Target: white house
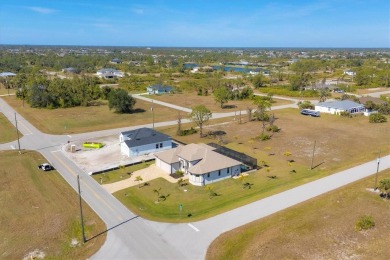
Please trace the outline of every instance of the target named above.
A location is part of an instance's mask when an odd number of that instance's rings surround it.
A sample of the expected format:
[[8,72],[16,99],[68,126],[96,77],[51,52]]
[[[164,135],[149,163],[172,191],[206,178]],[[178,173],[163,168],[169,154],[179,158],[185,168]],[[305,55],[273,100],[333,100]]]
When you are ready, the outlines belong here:
[[97,71],[96,75],[101,78],[106,78],[106,79],[110,78],[123,77],[124,75],[124,73],[115,69],[109,68],[104,68]]
[[352,76],[356,76],[356,72],[355,72],[351,70],[345,70],[344,73],[345,75]]
[[173,87],[159,84],[155,84],[155,85],[148,86],[147,89],[148,94],[158,94],[171,93],[173,91]]
[[119,137],[120,141],[121,149],[121,153],[130,157],[143,155],[165,150],[172,148],[172,138],[169,136],[149,128],[139,128],[139,129],[123,132],[121,132]]
[[157,166],[166,172],[170,174],[174,173],[179,170],[183,171],[189,178],[190,183],[197,186],[201,186],[232,177],[233,176],[238,176],[241,172],[241,167],[242,163],[236,160],[232,159],[214,151],[214,148],[205,144],[187,144],[189,145],[179,147],[166,151],[153,154],[156,158],[156,166]]
[[1,72],[0,75],[0,77],[12,77],[16,76],[16,74],[11,72]]
[[364,113],[365,109],[364,105],[348,100],[342,100],[344,101],[339,101],[321,102],[315,105],[315,110],[324,113],[335,114],[339,114],[344,111],[348,112],[351,114]]

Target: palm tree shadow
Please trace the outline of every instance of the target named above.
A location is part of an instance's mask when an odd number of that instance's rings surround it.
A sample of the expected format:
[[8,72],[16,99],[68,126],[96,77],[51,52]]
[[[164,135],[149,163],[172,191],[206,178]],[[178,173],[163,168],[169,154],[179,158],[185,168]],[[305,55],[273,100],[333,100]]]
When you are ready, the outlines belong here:
[[96,238],[101,235],[106,233],[111,230],[126,223],[139,217],[140,216],[135,216],[118,224],[106,230],[95,235],[90,238],[87,238],[86,241],[87,242],[95,238]]

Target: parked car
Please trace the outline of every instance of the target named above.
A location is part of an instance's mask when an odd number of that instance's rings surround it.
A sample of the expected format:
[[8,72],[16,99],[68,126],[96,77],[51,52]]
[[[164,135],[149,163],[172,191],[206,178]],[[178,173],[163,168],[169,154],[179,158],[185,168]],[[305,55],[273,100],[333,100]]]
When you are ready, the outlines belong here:
[[308,109],[304,109],[299,112],[303,115],[309,115],[314,117],[318,117],[320,116],[320,112],[318,111]]
[[38,167],[38,169],[45,171],[49,171],[54,169],[52,165],[51,167],[51,165],[47,163],[43,163],[44,164],[40,164]]

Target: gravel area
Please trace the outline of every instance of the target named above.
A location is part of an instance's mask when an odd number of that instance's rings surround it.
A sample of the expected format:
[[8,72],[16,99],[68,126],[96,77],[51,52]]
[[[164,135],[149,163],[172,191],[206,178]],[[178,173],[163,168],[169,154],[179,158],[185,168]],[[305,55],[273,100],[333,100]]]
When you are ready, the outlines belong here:
[[[117,167],[120,165],[125,165],[143,161],[149,160],[154,158],[152,154],[135,157],[129,157],[125,155],[121,154],[120,148],[120,144],[118,135],[113,135],[87,140],[81,140],[73,141],[65,145],[62,149],[65,155],[69,158],[80,167],[83,171],[87,173],[96,172]],[[99,142],[104,144],[103,148],[97,149],[87,149],[82,146],[84,142]],[[76,145],[76,152],[71,153],[71,145]]]

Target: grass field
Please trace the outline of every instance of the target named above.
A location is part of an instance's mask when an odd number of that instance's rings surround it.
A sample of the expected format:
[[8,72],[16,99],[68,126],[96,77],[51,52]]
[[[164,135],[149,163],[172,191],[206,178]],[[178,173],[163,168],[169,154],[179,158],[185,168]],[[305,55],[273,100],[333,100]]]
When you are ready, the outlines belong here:
[[[3,97],[5,101],[36,127],[43,132],[51,134],[67,134],[88,132],[107,129],[153,123],[153,116],[150,110],[150,103],[145,101],[137,100],[135,108],[142,112],[127,114],[119,114],[109,110],[107,105],[84,107],[78,107],[62,109],[46,109],[32,108],[26,103],[22,108],[22,101],[13,96],[9,97]],[[160,122],[170,120],[175,120],[177,117],[177,111],[172,109],[154,104],[154,114],[155,122]]]
[[[383,200],[378,194],[367,191],[366,188],[372,188],[374,184],[374,176],[365,179],[328,193],[293,207],[225,233],[218,237],[209,247],[206,258],[211,260],[218,259],[390,259],[390,250],[388,246],[390,242],[390,237],[387,232],[390,228],[390,200]],[[375,222],[375,228],[365,231],[355,231],[356,220],[363,215],[371,215]],[[390,178],[390,169],[380,173],[380,179]]]
[[[221,108],[219,104],[215,102],[213,95],[203,96],[199,96],[193,92],[188,93],[156,95],[147,95],[146,97],[152,98],[161,101],[174,104],[180,106],[184,107],[191,108],[196,105],[200,104],[204,105],[213,112],[232,112],[240,110],[245,110],[250,106],[253,110],[255,107],[252,100],[244,100],[230,101],[226,103],[224,108]],[[275,103],[272,103],[272,106],[275,106],[287,104],[292,104],[293,102],[288,101],[274,98]]]
[[[38,250],[46,255],[46,259],[85,259],[89,257],[99,249],[105,241],[106,235],[102,234],[84,244],[80,243],[72,248],[71,243],[73,238],[81,242],[81,234],[78,195],[56,171],[44,172],[37,169],[37,165],[45,161],[40,154],[33,152],[26,152],[21,155],[13,151],[0,151],[0,187],[0,204],[1,208],[0,215],[0,236],[3,240],[0,244],[0,259],[21,259],[34,250]],[[83,206],[86,231],[86,237],[90,238],[106,230],[105,225],[95,213],[84,202]]]
[[[258,162],[265,161],[271,166],[271,172],[278,173],[293,168],[295,164],[310,168],[314,145],[316,143],[313,166],[319,165],[316,169],[330,173],[351,167],[360,163],[376,158],[379,151],[383,155],[390,154],[390,123],[376,124],[370,124],[367,117],[344,118],[339,116],[323,114],[318,118],[302,116],[296,108],[271,111],[277,119],[274,124],[281,128],[280,133],[274,133],[272,139],[267,141],[260,141],[252,139],[262,133],[262,122],[247,122],[247,115],[242,115],[242,124],[238,124],[238,119],[226,118],[224,123],[218,119],[218,121],[210,121],[208,126],[204,127],[204,133],[211,131],[225,131],[226,135],[221,138],[200,138],[198,134],[180,137],[176,135],[177,126],[164,127],[159,130],[184,143],[214,142],[223,144],[228,147],[257,158]],[[288,166],[287,160],[294,160],[293,166]],[[191,124],[183,125],[183,129],[189,128]],[[282,155],[286,152],[290,152],[291,156]]]
[[[14,127],[4,115],[5,114],[0,113],[0,143],[5,143],[17,140],[17,135],[15,127]],[[20,138],[23,136],[19,131],[19,136]]]
[[8,89],[10,90],[3,88],[0,87],[0,95],[15,94],[16,91],[13,89]]

